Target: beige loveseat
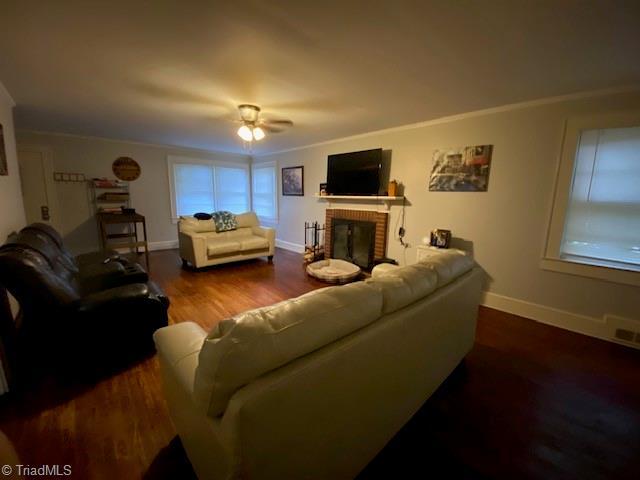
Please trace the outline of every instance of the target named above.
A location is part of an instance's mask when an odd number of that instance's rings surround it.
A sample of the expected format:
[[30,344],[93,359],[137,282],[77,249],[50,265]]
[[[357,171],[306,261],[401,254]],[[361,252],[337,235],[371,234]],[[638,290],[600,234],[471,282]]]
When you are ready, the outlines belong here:
[[160,329],[154,334],[170,415],[199,479],[347,479],[355,477],[413,415],[473,347],[482,280],[481,272],[470,257],[452,252],[409,266],[374,273],[372,280],[325,288],[277,304],[247,312],[218,323],[208,335],[196,323],[185,322]]
[[266,256],[270,262],[274,256],[275,242],[275,230],[271,228],[261,227],[255,213],[247,212],[236,216],[238,226],[236,230],[216,233],[214,220],[199,220],[193,217],[181,217],[178,223],[179,245],[179,252],[183,262],[187,262],[196,268]]

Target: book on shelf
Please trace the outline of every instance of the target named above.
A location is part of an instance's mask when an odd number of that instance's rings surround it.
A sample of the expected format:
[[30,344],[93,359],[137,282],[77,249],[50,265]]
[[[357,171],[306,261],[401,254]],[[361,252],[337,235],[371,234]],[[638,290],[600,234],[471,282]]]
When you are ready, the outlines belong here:
[[93,178],[92,181],[94,187],[99,188],[122,188],[127,186],[127,183],[119,180],[115,180],[104,178]]
[[125,202],[129,200],[129,194],[126,192],[107,192],[98,196],[96,200],[104,201]]

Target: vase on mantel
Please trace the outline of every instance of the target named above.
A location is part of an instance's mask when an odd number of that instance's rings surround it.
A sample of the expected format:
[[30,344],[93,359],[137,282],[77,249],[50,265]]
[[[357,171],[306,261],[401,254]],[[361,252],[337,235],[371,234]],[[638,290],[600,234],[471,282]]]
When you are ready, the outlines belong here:
[[395,180],[393,180],[389,182],[388,187],[388,196],[393,197],[397,195],[398,186],[398,182]]

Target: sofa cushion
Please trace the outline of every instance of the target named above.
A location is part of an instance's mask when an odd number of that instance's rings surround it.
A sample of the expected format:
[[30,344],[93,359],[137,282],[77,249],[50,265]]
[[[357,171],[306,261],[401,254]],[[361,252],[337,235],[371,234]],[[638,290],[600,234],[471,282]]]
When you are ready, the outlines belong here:
[[437,288],[438,277],[436,272],[429,266],[418,263],[411,265],[402,267],[398,267],[384,271],[379,269],[375,276],[366,282],[378,289],[381,293],[383,297],[383,313],[388,314],[400,309],[428,295]]
[[251,236],[251,237],[240,239],[240,247],[242,251],[256,250],[261,249],[269,249],[269,242],[263,237],[255,236]]
[[471,254],[462,250],[452,249],[443,250],[436,255],[427,257],[418,263],[425,265],[429,268],[433,269],[438,275],[438,287],[444,286],[452,281],[456,278],[472,269],[475,263]]
[[216,230],[214,221],[212,219],[206,220],[199,220],[193,217],[186,216],[182,216],[180,219],[180,223],[179,227],[181,231],[188,231],[196,233],[213,232]]
[[213,220],[215,224],[215,228],[217,232],[223,232],[237,229],[237,223],[235,215],[231,212],[227,211],[218,211],[213,213],[212,214]]
[[259,222],[257,216],[254,212],[247,212],[245,213],[236,215],[237,226],[238,228],[249,227],[259,226]]
[[215,256],[238,252],[240,252],[241,248],[240,244],[238,241],[218,239],[208,240],[207,247],[207,254],[210,256]]
[[382,297],[375,288],[363,282],[358,282],[349,285],[325,288],[270,306],[246,312],[218,323],[209,334],[200,353],[194,388],[196,403],[213,416],[222,415],[233,393],[258,377],[349,334],[373,322],[381,315]]
[[239,241],[240,239],[253,236],[253,232],[251,228],[247,227],[242,227],[235,230],[220,233],[222,239],[223,238],[237,240]]

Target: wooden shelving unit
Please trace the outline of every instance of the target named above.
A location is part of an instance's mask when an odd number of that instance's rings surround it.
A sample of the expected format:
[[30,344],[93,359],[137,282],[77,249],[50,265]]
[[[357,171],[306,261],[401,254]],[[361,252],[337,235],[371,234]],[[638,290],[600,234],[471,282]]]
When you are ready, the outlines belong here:
[[[103,250],[111,248],[117,249],[121,248],[134,249],[137,254],[138,250],[141,246],[144,250],[147,269],[149,271],[150,267],[149,260],[149,250],[147,238],[146,224],[146,220],[144,216],[136,213],[131,214],[123,213],[111,213],[99,212],[96,216],[98,223]],[[108,225],[125,225],[129,231],[124,233],[108,233]],[[142,224],[143,240],[138,240],[138,224]]]
[[[110,181],[99,181],[89,180],[93,210],[97,223],[100,241],[103,249],[129,249],[139,254],[139,247],[144,249],[147,270],[149,270],[148,246],[146,228],[146,220],[144,216],[137,213],[123,213],[120,207],[131,208],[129,184],[124,182]],[[142,225],[143,240],[138,240],[138,224]],[[123,231],[116,233],[109,226],[120,225]]]
[[130,196],[129,185],[125,183],[115,184],[111,186],[106,186],[96,185],[96,181],[92,180],[89,183],[91,190],[91,197],[94,214],[104,212],[106,208],[130,207]]

